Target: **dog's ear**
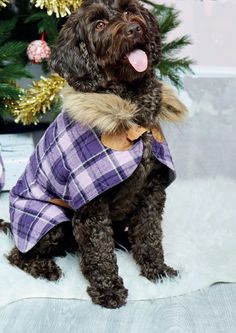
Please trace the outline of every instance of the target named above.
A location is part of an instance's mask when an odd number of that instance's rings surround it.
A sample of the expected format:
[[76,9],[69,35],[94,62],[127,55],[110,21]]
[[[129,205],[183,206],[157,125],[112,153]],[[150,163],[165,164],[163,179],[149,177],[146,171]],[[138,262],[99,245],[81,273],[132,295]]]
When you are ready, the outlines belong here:
[[65,78],[67,81],[74,89],[82,91],[95,91],[99,85],[100,76],[98,68],[92,52],[89,53],[86,43],[82,37],[81,28],[78,13],[74,12],[68,19],[61,30],[56,44],[53,48],[49,63],[50,67],[61,76]]
[[147,24],[151,47],[152,60],[152,64],[155,65],[159,64],[159,63],[161,59],[161,41],[160,30],[159,25],[154,15],[148,10],[142,6],[141,10],[141,14],[142,14]]

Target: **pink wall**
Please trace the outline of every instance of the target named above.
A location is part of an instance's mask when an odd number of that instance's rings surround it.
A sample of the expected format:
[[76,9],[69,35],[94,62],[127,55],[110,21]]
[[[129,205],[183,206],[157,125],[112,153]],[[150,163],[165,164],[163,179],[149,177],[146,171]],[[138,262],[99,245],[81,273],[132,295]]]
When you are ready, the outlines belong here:
[[197,61],[197,65],[203,67],[236,67],[236,0],[172,0],[156,0],[157,3],[171,4],[181,11],[181,17],[182,23],[180,28],[176,30],[173,36],[186,33],[190,35],[194,44],[184,50],[184,55],[188,55]]

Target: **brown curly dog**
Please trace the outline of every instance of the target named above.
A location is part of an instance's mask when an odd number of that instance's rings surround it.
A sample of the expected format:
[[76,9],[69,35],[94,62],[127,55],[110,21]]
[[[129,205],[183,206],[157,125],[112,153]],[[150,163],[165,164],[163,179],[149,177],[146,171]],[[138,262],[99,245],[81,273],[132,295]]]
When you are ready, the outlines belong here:
[[[153,156],[151,144],[152,134],[148,131],[142,134],[143,152],[141,163],[127,180],[103,193],[75,212],[71,223],[62,223],[49,232],[27,253],[22,253],[15,247],[8,256],[9,262],[34,276],[56,281],[63,274],[52,258],[79,249],[81,270],[89,282],[88,292],[93,302],[109,308],[116,308],[125,304],[128,292],[124,286],[122,278],[118,274],[118,267],[115,252],[115,240],[129,249],[140,267],[142,275],[152,281],[168,276],[176,276],[178,272],[165,264],[162,243],[162,217],[166,197],[165,189],[169,181],[168,170]],[[100,95],[115,95],[135,106],[136,110],[135,114],[119,118],[116,113],[105,119],[97,113],[92,115],[82,111],[74,116],[111,133],[114,128],[118,133],[129,129],[132,122],[148,129],[156,127],[161,119],[177,120],[186,111],[184,107],[171,92],[155,78],[154,66],[159,63],[161,56],[161,44],[158,24],[153,15],[136,0],[84,0],[80,8],[70,16],[61,31],[57,44],[54,48],[50,62],[52,69],[65,78],[73,91],[68,99],[73,99],[77,92],[86,96],[96,104]]]

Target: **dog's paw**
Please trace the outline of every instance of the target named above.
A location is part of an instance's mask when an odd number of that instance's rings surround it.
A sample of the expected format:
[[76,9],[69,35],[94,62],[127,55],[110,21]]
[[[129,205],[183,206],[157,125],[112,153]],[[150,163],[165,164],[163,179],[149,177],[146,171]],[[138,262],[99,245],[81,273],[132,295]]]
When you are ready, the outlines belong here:
[[153,282],[159,281],[163,281],[164,278],[173,278],[177,276],[178,276],[179,272],[165,264],[162,264],[164,265],[158,267],[148,266],[143,267],[141,271],[141,274],[149,280]]
[[42,272],[42,277],[45,278],[50,281],[57,281],[61,278],[63,274],[61,269],[54,261],[50,259],[47,264],[46,267],[45,273]]
[[62,272],[60,267],[57,265],[53,259],[41,258],[36,256],[34,257],[33,258],[19,252],[19,251],[16,247],[14,248],[13,248],[9,255],[6,255],[6,257],[10,263],[10,264],[19,268],[25,272],[29,274],[35,278],[41,278],[46,279],[50,281],[57,281],[62,276]]
[[162,268],[158,273],[158,279],[162,280],[162,279],[167,277],[170,278],[174,278],[178,276],[179,275],[179,271],[176,270],[171,267],[167,266],[169,265],[164,264]]
[[51,259],[46,259],[48,260],[36,260],[32,263],[31,267],[27,267],[27,265],[24,266],[23,269],[26,272],[32,275],[33,277],[38,278],[46,279],[49,281],[58,281],[62,276],[62,271],[60,267]]
[[94,303],[97,304],[101,305],[102,307],[111,308],[118,308],[125,304],[126,304],[126,299],[128,295],[128,291],[124,286],[120,285],[112,288],[104,288],[95,286],[91,286],[87,288],[87,291],[91,298]]

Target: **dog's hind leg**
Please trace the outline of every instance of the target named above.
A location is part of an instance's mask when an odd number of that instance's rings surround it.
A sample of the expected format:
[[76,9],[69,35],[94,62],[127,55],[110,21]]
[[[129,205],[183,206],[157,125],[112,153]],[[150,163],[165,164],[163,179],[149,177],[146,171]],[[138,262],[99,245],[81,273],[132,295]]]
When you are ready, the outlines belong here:
[[30,274],[36,278],[44,278],[50,281],[56,281],[62,276],[62,272],[60,268],[53,259],[54,256],[62,256],[66,255],[68,240],[68,235],[64,232],[66,232],[70,223],[65,222],[54,228],[43,237],[33,249],[26,253],[21,253],[15,246],[12,250],[9,255],[6,256],[10,263],[15,266]]
[[7,258],[11,264],[17,267],[33,276],[35,278],[44,278],[50,281],[55,281],[59,279],[61,277],[62,273],[60,267],[56,264],[54,260],[50,258],[44,258],[39,255],[39,254],[32,255],[21,253],[15,246],[10,253],[7,257]]
[[113,234],[112,223],[109,217],[109,208],[107,203],[100,197],[80,209],[75,215],[72,221],[74,235],[78,243],[81,254],[81,269],[85,277],[89,280],[90,284],[87,290],[93,301],[95,303],[108,308],[117,308],[125,304],[128,292],[126,288],[124,287],[122,278],[118,274],[118,267],[116,257],[114,251],[115,247],[114,243]]

